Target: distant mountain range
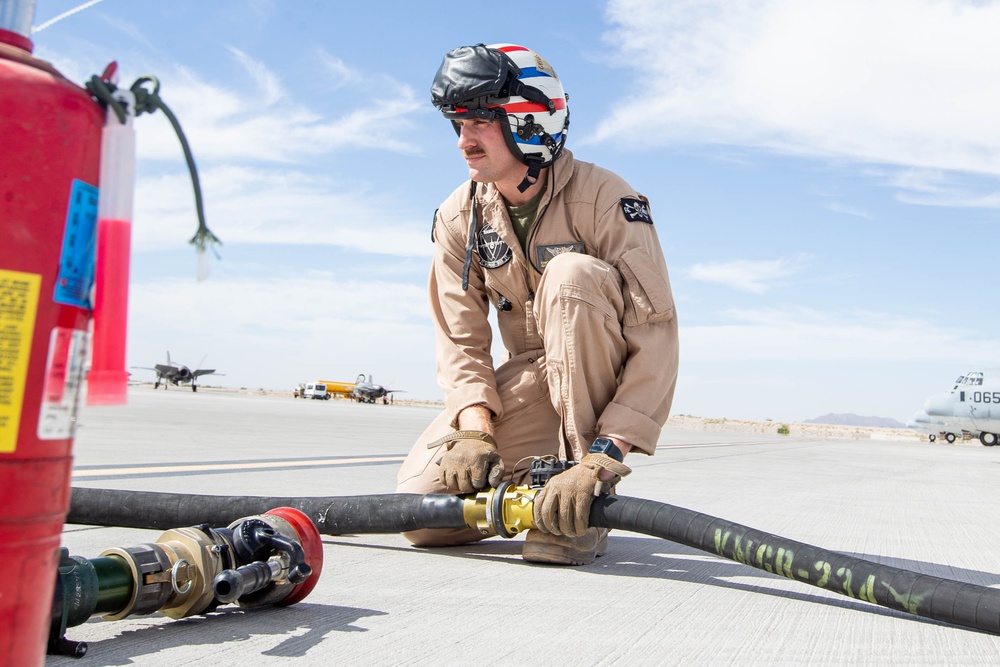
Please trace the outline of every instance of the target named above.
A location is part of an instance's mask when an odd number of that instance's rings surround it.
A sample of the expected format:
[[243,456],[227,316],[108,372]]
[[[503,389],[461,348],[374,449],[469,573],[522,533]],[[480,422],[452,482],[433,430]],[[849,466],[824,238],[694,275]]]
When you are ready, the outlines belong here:
[[869,427],[896,428],[905,428],[905,424],[891,418],[871,416],[862,416],[854,414],[837,414],[831,413],[809,420],[805,420],[805,424],[820,424],[850,426]]

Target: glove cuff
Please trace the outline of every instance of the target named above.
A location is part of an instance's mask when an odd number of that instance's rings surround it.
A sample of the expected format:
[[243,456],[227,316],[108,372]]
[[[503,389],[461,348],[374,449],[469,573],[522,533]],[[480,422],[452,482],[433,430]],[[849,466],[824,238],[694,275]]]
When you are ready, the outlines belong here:
[[457,430],[426,445],[429,450],[445,444],[446,450],[450,451],[457,441],[469,439],[474,440],[480,440],[490,445],[493,449],[497,449],[497,444],[493,436],[483,431],[471,430]]
[[633,470],[606,454],[588,454],[581,459],[581,463],[591,463],[607,470],[621,477],[629,475]]

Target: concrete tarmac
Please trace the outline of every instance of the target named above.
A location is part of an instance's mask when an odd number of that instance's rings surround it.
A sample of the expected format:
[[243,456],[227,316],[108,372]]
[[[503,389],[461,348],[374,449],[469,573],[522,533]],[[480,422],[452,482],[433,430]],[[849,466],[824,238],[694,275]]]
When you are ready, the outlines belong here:
[[[245,610],[229,604],[205,616],[174,620],[158,614],[108,621],[96,617],[67,631],[66,637],[90,644],[84,659],[48,656],[46,666],[131,665],[508,665],[1000,665],[1000,637],[917,617],[816,588],[668,541],[615,530],[607,554],[586,567],[529,565],[519,558],[523,536],[437,550],[414,549],[399,534],[323,536],[324,571],[313,593],[296,605]],[[839,441],[670,429],[663,431],[656,457],[629,456],[634,473],[619,485],[619,494],[674,504],[816,546],[931,575],[1000,589],[998,552],[1000,449],[909,441]],[[126,407],[83,407],[78,418],[73,486],[223,495],[322,496],[393,493],[399,462],[438,409],[429,407],[371,405],[176,388],[165,391],[133,386]],[[155,541],[162,531],[66,525],[62,541],[72,554],[94,559],[104,549]]]

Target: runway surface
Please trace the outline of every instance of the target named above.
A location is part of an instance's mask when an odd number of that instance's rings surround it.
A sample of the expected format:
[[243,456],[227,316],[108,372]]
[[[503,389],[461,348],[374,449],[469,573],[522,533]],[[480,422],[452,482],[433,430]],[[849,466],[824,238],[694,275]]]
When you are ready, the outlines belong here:
[[[324,568],[316,589],[296,606],[245,610],[229,604],[206,616],[175,620],[156,614],[109,622],[96,617],[67,631],[67,638],[89,642],[89,653],[81,660],[50,655],[45,665],[324,665],[1000,665],[1000,637],[924,619],[846,597],[657,538],[615,530],[607,554],[588,567],[567,568],[529,564],[520,560],[521,537],[437,550],[414,549],[399,534],[323,536]],[[776,435],[712,433],[667,429],[655,457],[629,456],[634,473],[619,486],[619,494],[675,504],[812,545],[931,575],[1000,589],[998,550],[1000,449],[921,442],[805,440]],[[428,407],[369,405],[210,391],[160,390],[131,387],[128,406],[84,408],[78,418],[73,486],[223,495],[324,496],[393,493],[398,463],[438,410]],[[62,541],[72,554],[94,559],[104,549],[155,541],[162,531],[66,525]]]

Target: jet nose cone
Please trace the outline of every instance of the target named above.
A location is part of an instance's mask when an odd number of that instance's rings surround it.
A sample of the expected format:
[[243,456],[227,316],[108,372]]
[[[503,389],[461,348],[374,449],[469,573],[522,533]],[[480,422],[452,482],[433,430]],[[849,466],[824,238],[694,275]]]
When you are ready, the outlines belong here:
[[951,392],[946,392],[929,397],[924,404],[924,412],[930,416],[952,416],[954,413],[954,396]]

